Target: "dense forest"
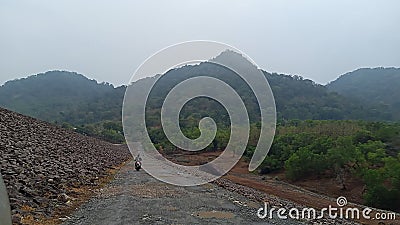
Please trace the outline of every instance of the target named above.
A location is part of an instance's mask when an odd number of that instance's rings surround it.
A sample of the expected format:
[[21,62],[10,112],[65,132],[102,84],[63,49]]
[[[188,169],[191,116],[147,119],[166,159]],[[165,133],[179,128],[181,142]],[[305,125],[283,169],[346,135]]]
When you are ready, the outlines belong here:
[[106,120],[120,120],[122,100],[125,90],[124,86],[116,88],[112,85],[107,83],[98,83],[78,73],[63,71],[50,71],[45,73],[39,74],[16,80],[9,81],[0,87],[0,106],[27,115],[43,120],[54,123],[67,123],[75,125],[79,125],[98,122]]
[[99,137],[106,140],[117,143],[123,142],[124,138],[122,132],[121,115],[122,99],[125,92],[125,86],[115,88],[113,85],[106,83],[99,83],[75,72],[59,71],[51,71],[44,73],[35,75],[20,79],[9,81],[0,87],[0,106],[14,111],[62,126],[66,128],[74,129],[79,132],[87,135]]
[[[27,78],[9,81],[0,87],[0,106],[53,123],[66,123],[76,126],[107,121],[121,121],[121,108],[126,86],[115,87],[107,83],[98,83],[74,72],[60,71],[51,71],[45,73],[31,76]],[[392,96],[398,96],[397,89],[400,75],[392,79],[387,78],[384,86],[374,80],[367,83],[371,84],[378,83],[375,88],[365,85],[357,80],[345,81],[344,79],[354,74],[347,74],[341,77],[336,81],[331,83],[326,87],[298,76],[270,73],[263,71],[270,85],[273,92],[277,108],[278,119],[305,119],[340,120],[347,119],[385,121],[398,120],[399,100]],[[251,118],[255,119],[259,117],[255,100],[250,90],[237,75],[228,70],[210,63],[203,63],[199,65],[184,67],[167,72],[159,82],[152,93],[150,107],[159,107],[168,90],[186,77],[193,77],[211,70],[217,71],[215,77],[224,80],[237,90],[246,103]],[[371,74],[375,74],[377,78],[382,74],[388,74],[399,73],[400,69],[379,69],[364,69],[355,71],[356,74],[366,70]],[[205,103],[210,105],[196,111],[200,115],[214,110],[217,104]],[[146,81],[138,80],[137,85]],[[371,92],[373,97],[363,92]],[[194,102],[193,106],[198,104]]]
[[[27,115],[67,127],[74,128],[81,133],[100,137],[112,142],[119,142],[123,140],[121,121],[121,108],[126,86],[115,87],[107,83],[98,83],[74,72],[60,71],[52,71],[8,82],[0,87],[0,106]],[[358,99],[345,97],[323,86],[302,77],[263,72],[269,82],[275,98],[278,119],[285,120],[299,119],[304,120],[310,119],[323,120],[362,120],[389,121],[394,119],[397,114],[392,110],[386,110],[390,106],[382,107],[376,107],[375,103],[371,104],[365,103]],[[159,118],[159,107],[168,90],[187,77],[191,77],[211,71],[217,71],[215,77],[224,80],[236,89],[245,102],[250,118],[254,123],[259,117],[258,105],[251,91],[237,75],[222,67],[209,63],[203,63],[195,66],[188,66],[169,71],[160,79],[151,95],[149,107],[148,123],[157,126]],[[215,101],[208,99],[197,99],[190,102],[181,114],[182,124],[191,125],[197,124],[198,120],[206,115],[218,119],[220,124],[228,125],[229,121],[225,110]],[[145,82],[145,79],[137,81],[135,85]],[[199,104],[202,108],[196,108]],[[107,129],[111,127],[119,129]],[[113,122],[113,126],[108,125]]]
[[[400,78],[399,69],[389,68],[378,68],[374,69],[361,69],[344,75],[326,86],[321,85],[299,76],[263,72],[269,83],[273,92],[276,104],[278,125],[276,135],[269,153],[257,172],[263,174],[278,171],[284,172],[288,180],[294,181],[312,177],[325,177],[337,179],[341,182],[342,189],[346,189],[346,177],[352,176],[361,179],[365,185],[364,200],[366,204],[377,207],[400,210],[400,127],[399,120],[400,104],[397,97]],[[114,143],[124,143],[124,139],[121,118],[121,109],[126,86],[116,87],[107,83],[98,83],[79,74],[65,71],[53,71],[7,82],[0,87],[0,106],[59,125],[86,135],[98,137]],[[160,116],[160,109],[167,93],[178,83],[188,78],[205,75],[215,77],[227,83],[235,89],[245,104],[250,118],[251,126],[250,138],[244,157],[251,158],[259,136],[260,122],[260,113],[254,94],[244,81],[233,72],[221,66],[208,62],[197,64],[170,70],[162,76],[151,91],[146,110],[146,122],[151,139],[158,149],[162,149],[167,154],[178,150],[167,139],[161,127]],[[207,98],[197,98],[186,104],[180,114],[180,123],[184,134],[191,139],[199,137],[198,121],[206,116],[213,118],[219,126],[215,139],[204,151],[216,151],[224,149],[229,139],[230,131],[230,121],[226,111],[218,102]],[[140,87],[151,78],[145,78],[132,84]]]
[[328,84],[327,86],[330,91],[334,91],[350,99],[357,100],[365,104],[371,105],[378,111],[382,111],[384,110],[392,115],[392,119],[396,120],[400,120],[400,98],[397,97],[400,96],[400,68],[384,68],[381,67],[377,68],[367,68],[359,69],[349,73],[344,74],[334,81]]

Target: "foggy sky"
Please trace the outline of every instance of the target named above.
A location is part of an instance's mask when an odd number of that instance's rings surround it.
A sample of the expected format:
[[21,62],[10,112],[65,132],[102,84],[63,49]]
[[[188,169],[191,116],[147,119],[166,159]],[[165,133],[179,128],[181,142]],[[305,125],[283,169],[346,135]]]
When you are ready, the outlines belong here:
[[160,0],[126,1],[70,0],[56,1],[52,0],[22,1],[2,0],[0,4],[0,85],[9,80],[51,70],[62,70],[75,71],[95,80],[109,82],[116,85],[127,84],[137,67],[147,58],[160,49],[179,42],[193,40],[212,40],[226,43],[239,49],[248,55],[262,68],[266,71],[300,75],[323,84],[333,80],[338,76],[361,67],[400,67],[400,6],[400,1],[350,1],[346,0],[326,1],[303,1],[201,0],[192,1]]

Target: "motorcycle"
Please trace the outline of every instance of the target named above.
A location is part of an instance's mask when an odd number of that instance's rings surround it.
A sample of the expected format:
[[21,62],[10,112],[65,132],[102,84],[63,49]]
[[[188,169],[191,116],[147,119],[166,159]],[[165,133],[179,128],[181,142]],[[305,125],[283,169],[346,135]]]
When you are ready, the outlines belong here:
[[135,163],[135,167],[136,171],[139,171],[140,170],[142,165],[140,161],[136,161]]

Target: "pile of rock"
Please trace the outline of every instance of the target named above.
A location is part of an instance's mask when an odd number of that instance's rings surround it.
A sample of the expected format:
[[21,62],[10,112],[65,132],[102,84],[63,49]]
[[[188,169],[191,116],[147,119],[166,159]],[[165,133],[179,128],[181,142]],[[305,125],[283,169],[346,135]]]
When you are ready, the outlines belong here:
[[97,139],[84,136],[68,130],[62,129],[56,126],[0,108],[0,169],[9,195],[14,223],[19,223],[21,218],[29,214],[36,217],[45,216],[50,216],[58,205],[65,204],[69,199],[69,193],[72,189],[88,185],[97,185],[97,179],[107,175],[106,170],[127,161],[131,156],[128,149],[125,145],[114,145]]

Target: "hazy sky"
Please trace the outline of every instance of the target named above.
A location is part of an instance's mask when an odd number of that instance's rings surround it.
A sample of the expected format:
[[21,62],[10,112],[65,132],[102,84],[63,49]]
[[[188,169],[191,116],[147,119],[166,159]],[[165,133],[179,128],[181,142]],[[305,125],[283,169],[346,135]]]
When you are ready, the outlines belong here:
[[61,1],[45,0],[0,0],[0,85],[9,80],[55,69],[75,71],[100,81],[105,81],[118,85],[127,83],[138,66],[149,56],[162,48],[179,42],[191,40],[213,40],[226,43],[240,49],[253,59],[260,67],[268,71],[300,75],[320,83],[325,83],[334,79],[341,74],[362,67],[400,67],[400,1],[371,1],[357,0],[312,1],[218,0],[177,1],[173,0],[113,1],[85,0],[67,0]]

